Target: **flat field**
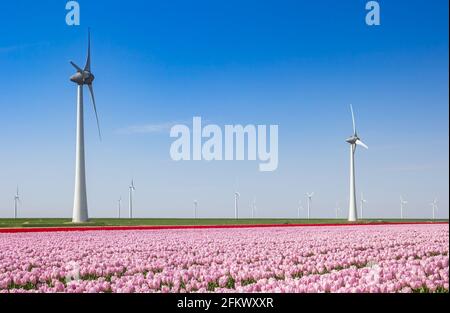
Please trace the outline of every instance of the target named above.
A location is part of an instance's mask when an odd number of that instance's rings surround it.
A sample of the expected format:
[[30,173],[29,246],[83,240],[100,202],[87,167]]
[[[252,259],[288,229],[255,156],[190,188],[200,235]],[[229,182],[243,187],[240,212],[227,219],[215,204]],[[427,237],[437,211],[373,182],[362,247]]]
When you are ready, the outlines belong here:
[[[212,219],[186,219],[182,218],[178,219],[170,218],[154,218],[132,219],[124,218],[120,219],[116,218],[92,218],[89,222],[80,224],[73,224],[69,218],[31,218],[24,219],[20,218],[18,219],[0,219],[0,228],[43,227],[64,227],[97,226],[133,226],[182,225],[243,225],[266,224],[278,224],[282,225],[293,224],[342,224],[349,223],[344,219],[264,219]],[[368,219],[359,221],[358,223],[377,223],[418,222],[433,222],[433,220],[419,219]],[[435,220],[434,222],[447,222],[449,220]]]
[[319,292],[353,293],[430,292],[449,292],[449,233],[448,224],[409,224],[399,225],[387,224],[383,225],[292,227],[205,229],[66,231],[62,232],[0,233],[0,292],[48,292],[89,293],[206,292],[286,292],[292,293]]

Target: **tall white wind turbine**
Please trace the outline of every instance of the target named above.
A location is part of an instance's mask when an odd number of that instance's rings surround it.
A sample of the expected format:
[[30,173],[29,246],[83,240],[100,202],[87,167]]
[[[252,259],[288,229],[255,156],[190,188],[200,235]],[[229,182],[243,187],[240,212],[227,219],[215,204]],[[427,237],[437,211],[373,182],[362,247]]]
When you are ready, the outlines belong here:
[[73,215],[72,222],[76,223],[85,222],[88,220],[88,209],[86,189],[85,160],[84,135],[83,90],[85,85],[87,85],[90,93],[96,118],[99,135],[101,140],[101,136],[99,123],[92,84],[95,78],[91,71],[90,38],[90,31],[88,34],[88,49],[87,60],[84,69],[82,69],[70,60],[70,64],[78,71],[70,77],[71,81],[77,84],[78,88],[77,97],[77,107],[76,150],[76,160],[75,183]]
[[135,190],[134,182],[133,178],[129,187],[129,217],[130,219],[133,218],[133,194]]
[[435,198],[431,204],[430,204],[432,207],[432,218],[434,221],[436,217],[436,213],[438,209],[437,202],[438,204],[438,200],[436,199]]
[[361,201],[360,199],[361,203],[360,205],[361,207],[361,219],[363,218],[364,212],[364,204],[368,202],[366,199],[365,200],[362,192],[361,194]]
[[401,219],[405,218],[404,217],[404,212],[405,206],[408,202],[405,200],[404,199],[401,195],[400,198],[400,207]]
[[353,127],[353,135],[345,141],[350,144],[350,185],[349,210],[348,221],[357,221],[357,210],[356,197],[355,176],[355,164],[354,160],[356,147],[358,145],[368,149],[368,146],[361,141],[357,134],[355,120],[352,105],[350,105]]
[[314,196],[314,192],[310,193],[306,193],[307,201],[307,218],[310,219],[310,208],[311,210],[312,197]]
[[16,193],[14,197],[14,219],[17,219],[18,213],[18,205],[21,201],[19,193],[19,188],[17,185],[16,192]]
[[198,201],[196,200],[194,200],[194,219],[197,219],[198,209]]
[[239,203],[240,194],[239,192],[235,192],[235,200],[234,198],[235,202],[235,219],[238,219],[239,218],[239,214],[238,209],[239,209],[239,205],[238,201]]

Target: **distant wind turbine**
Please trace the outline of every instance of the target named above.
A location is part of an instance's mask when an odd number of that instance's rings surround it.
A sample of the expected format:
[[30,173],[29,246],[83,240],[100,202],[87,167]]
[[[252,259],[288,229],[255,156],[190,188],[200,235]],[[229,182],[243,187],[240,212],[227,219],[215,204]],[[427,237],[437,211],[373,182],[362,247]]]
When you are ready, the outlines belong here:
[[306,193],[307,201],[307,218],[310,219],[310,213],[312,198],[314,196],[314,192],[310,193]]
[[297,212],[297,218],[300,219],[301,217],[301,213],[303,210],[302,202],[303,201],[299,200]]
[[368,146],[361,141],[357,134],[355,121],[353,109],[352,105],[350,105],[353,127],[353,135],[345,141],[350,144],[350,185],[349,210],[348,221],[357,221],[357,210],[356,197],[355,176],[355,164],[354,159],[356,147],[358,145],[368,149]]
[[437,207],[438,200],[436,199],[435,198],[431,204],[430,204],[432,207],[432,218],[434,221],[436,217],[436,213],[438,210],[438,205]]
[[360,199],[361,203],[361,219],[363,219],[364,209],[364,204],[368,202],[366,199],[365,200],[362,192],[361,194],[361,201]]
[[120,220],[121,216],[121,203],[122,199],[121,196],[118,200],[118,217]]
[[197,219],[198,205],[198,201],[196,200],[194,200],[194,219]]
[[82,69],[70,60],[70,64],[78,71],[70,77],[70,80],[78,85],[77,106],[76,151],[76,161],[75,184],[74,198],[73,215],[72,221],[75,223],[86,222],[88,219],[88,209],[86,187],[85,162],[84,131],[83,95],[84,84],[88,86],[91,96],[96,119],[100,140],[101,136],[93,88],[94,76],[91,71],[90,37],[90,32],[88,32],[88,45],[87,60],[84,69]]
[[251,203],[252,215],[253,220],[256,216],[256,196],[253,200],[253,202]]
[[134,182],[133,178],[129,187],[129,217],[130,219],[133,218],[133,194],[135,190]]
[[340,210],[339,203],[340,202],[336,202],[336,206],[335,211],[336,219],[338,219]]
[[14,219],[17,219],[18,213],[18,205],[21,201],[19,193],[19,188],[17,185],[16,193],[14,197]]
[[238,209],[239,209],[238,202],[240,197],[240,193],[239,192],[235,192],[235,219],[238,219],[239,218],[239,214]]
[[405,206],[408,202],[406,200],[405,201],[401,195],[400,198],[400,207],[401,219],[405,218],[404,217],[404,212]]

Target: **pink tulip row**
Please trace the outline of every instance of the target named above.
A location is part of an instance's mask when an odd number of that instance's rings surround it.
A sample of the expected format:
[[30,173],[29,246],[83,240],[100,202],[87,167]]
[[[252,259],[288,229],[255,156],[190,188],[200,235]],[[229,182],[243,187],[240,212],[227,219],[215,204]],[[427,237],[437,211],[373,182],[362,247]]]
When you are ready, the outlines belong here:
[[449,234],[448,225],[431,225],[401,225],[269,228],[255,229],[228,229],[101,231],[0,234],[0,292],[119,292],[123,293],[136,292],[333,292],[341,293],[356,292],[449,292]]

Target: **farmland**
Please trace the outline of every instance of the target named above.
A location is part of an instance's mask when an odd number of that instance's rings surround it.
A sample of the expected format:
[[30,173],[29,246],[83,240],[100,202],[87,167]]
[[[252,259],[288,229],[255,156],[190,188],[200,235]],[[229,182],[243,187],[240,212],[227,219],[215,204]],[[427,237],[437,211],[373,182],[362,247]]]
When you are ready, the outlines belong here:
[[327,226],[250,228],[110,231],[85,231],[0,234],[0,292],[64,292],[73,293],[92,292],[137,293],[156,292],[160,293],[175,292],[286,292],[290,293],[325,292],[347,293],[354,292],[449,292],[449,274],[448,253],[449,239],[448,224],[410,225],[399,225]]
[[[259,218],[251,219],[247,218],[237,219],[215,218],[201,218],[197,219],[187,218],[135,218],[131,219],[125,218],[95,218],[91,219],[86,223],[72,223],[70,218],[31,218],[5,219],[0,219],[0,228],[20,228],[43,227],[60,227],[119,226],[152,226],[159,225],[163,226],[178,225],[252,225],[278,224],[281,225],[304,224],[344,224],[349,222],[345,219],[300,219],[278,218]],[[423,222],[433,222],[432,220],[422,219],[368,219],[358,221],[358,223],[370,224],[371,223]],[[435,222],[448,222],[448,220],[435,220]]]

